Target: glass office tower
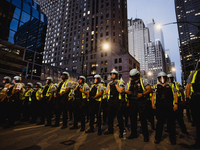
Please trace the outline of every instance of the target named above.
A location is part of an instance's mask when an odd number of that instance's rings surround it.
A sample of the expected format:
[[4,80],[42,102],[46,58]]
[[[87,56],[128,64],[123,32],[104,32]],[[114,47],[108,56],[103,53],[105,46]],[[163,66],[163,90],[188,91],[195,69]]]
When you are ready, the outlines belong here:
[[195,69],[197,60],[199,59],[200,55],[200,49],[199,51],[200,45],[200,1],[198,0],[175,0],[175,6],[177,22],[178,30],[179,34],[180,48],[179,46],[180,53],[183,77],[182,79],[183,85],[187,83],[186,82],[187,78],[190,73],[190,71]]
[[[0,59],[3,61],[4,65],[0,67],[0,72],[7,74],[19,74],[23,77],[30,79],[34,79],[38,80],[40,79],[42,64],[43,55],[45,39],[46,34],[47,22],[47,18],[40,10],[40,5],[33,0],[1,0],[0,3],[0,49],[1,53],[10,53],[5,58],[3,57]],[[5,63],[7,61],[10,63]]]

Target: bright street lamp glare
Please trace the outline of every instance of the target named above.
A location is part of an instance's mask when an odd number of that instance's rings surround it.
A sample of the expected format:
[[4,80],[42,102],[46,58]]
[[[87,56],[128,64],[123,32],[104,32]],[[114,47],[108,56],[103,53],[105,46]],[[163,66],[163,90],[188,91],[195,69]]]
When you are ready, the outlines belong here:
[[153,74],[150,72],[148,72],[148,76],[151,76]]
[[172,71],[175,72],[176,70],[176,68],[172,68]]
[[157,26],[157,29],[161,29],[162,27],[161,23],[160,25],[159,23]]
[[103,49],[108,50],[109,49],[109,45],[107,43],[103,45]]

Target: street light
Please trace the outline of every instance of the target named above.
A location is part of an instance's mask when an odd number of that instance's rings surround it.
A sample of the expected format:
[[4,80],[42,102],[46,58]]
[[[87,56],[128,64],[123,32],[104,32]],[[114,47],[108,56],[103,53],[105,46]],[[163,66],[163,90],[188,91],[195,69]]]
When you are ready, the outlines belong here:
[[176,72],[176,68],[174,66],[172,69],[172,72]]
[[200,26],[199,26],[194,23],[200,23],[200,22],[191,22],[186,21],[182,22],[173,22],[161,25],[162,24],[158,24],[157,27],[157,29],[161,29],[163,25],[164,26],[172,24],[179,24],[183,23],[190,24],[198,28],[199,32],[200,30]]

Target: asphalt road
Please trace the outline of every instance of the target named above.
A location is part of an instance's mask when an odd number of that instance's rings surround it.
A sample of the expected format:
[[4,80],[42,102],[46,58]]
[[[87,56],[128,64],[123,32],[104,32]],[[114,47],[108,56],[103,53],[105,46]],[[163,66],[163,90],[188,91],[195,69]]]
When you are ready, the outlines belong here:
[[[68,128],[64,129],[59,129],[62,127],[44,127],[44,125],[39,125],[26,123],[18,123],[13,128],[5,129],[0,128],[0,150],[14,150],[18,149],[27,150],[38,150],[42,149],[47,150],[59,150],[63,149],[68,150],[138,150],[144,149],[146,150],[151,149],[174,150],[180,149],[183,150],[189,149],[189,145],[194,144],[195,140],[195,127],[191,127],[191,123],[187,122],[185,116],[184,119],[187,127],[190,134],[188,138],[185,134],[181,134],[180,129],[177,124],[177,145],[171,145],[168,134],[169,133],[163,132],[163,140],[158,144],[154,144],[155,131],[151,130],[150,126],[149,124],[150,141],[146,143],[143,142],[143,138],[142,133],[140,129],[140,123],[138,120],[138,133],[139,135],[137,139],[119,139],[119,130],[117,125],[117,121],[115,118],[114,135],[105,135],[103,134],[99,136],[97,134],[97,128],[95,128],[95,132],[87,134],[84,132],[80,132],[80,129],[74,130],[68,130],[73,125],[70,120],[68,124]],[[103,132],[107,130],[107,124],[101,127]],[[130,133],[130,124],[127,130],[127,138]],[[86,123],[86,129],[89,129],[89,123]],[[80,122],[79,125],[80,128]]]

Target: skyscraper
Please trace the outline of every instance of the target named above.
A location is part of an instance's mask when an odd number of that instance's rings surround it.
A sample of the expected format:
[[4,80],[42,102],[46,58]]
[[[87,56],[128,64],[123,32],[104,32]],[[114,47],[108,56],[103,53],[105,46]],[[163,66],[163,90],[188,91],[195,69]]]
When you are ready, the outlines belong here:
[[129,43],[128,41],[129,47],[129,52],[132,56],[136,58],[136,59],[140,64],[141,75],[144,77],[145,77],[145,75],[148,71],[147,53],[147,43],[151,42],[150,41],[149,36],[149,32],[148,28],[145,27],[144,22],[140,19],[136,18],[135,20],[129,19],[128,22],[128,37]]
[[200,1],[198,0],[190,0],[192,1],[186,0],[175,0],[175,7],[177,22],[178,30],[179,34],[180,48],[179,46],[180,53],[183,77],[182,79],[183,85],[186,84],[186,80],[188,76],[190,73],[190,71],[195,69],[196,63],[200,56],[200,49],[199,51],[200,45],[200,32],[200,11],[199,13],[200,7]]
[[148,79],[151,85],[153,85],[157,83],[157,77],[158,73],[162,71],[165,72],[166,72],[166,67],[165,56],[164,52],[162,48],[162,45],[160,41],[156,41],[154,42],[148,43],[147,46],[148,65],[149,72],[148,75]]
[[[106,80],[110,71],[114,68],[118,70],[121,77],[123,73],[123,79],[128,79],[128,71],[135,66],[139,69],[139,64],[128,52],[128,47],[127,16],[127,0],[36,0],[40,3],[42,11],[47,15],[49,21],[45,43],[44,63],[47,63],[53,66],[59,66],[68,70],[82,74],[86,76],[92,75],[98,73],[103,75]],[[107,49],[103,48],[107,43]]]
[[147,26],[149,29],[150,36],[150,40],[151,42],[160,41],[163,49],[165,53],[165,50],[164,39],[162,29],[158,29],[157,26],[157,25],[154,20],[153,18],[149,19],[147,21]]
[[171,61],[170,53],[169,49],[166,49],[165,52],[166,68],[166,73],[168,73],[168,74],[172,72]]
[[40,5],[33,0],[1,0],[0,3],[0,50],[2,55],[0,57],[1,60],[0,65],[0,70],[1,74],[14,75],[20,75],[23,77],[30,79],[40,80],[41,71],[42,65],[42,59],[43,55],[47,24],[47,18],[40,10]]

